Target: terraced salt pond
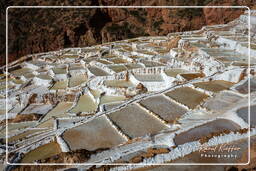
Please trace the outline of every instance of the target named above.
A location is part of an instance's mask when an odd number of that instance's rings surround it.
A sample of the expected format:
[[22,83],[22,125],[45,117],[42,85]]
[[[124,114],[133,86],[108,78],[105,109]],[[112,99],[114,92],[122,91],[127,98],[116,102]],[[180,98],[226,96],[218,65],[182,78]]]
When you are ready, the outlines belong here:
[[200,48],[207,48],[207,47],[206,43],[198,43],[194,42],[189,44],[192,44],[190,45]]
[[247,42],[248,44],[249,40],[248,36],[222,36],[225,38],[233,40],[240,42]]
[[144,75],[134,74],[135,78],[139,81],[144,82],[162,82],[164,81],[163,77],[159,74],[146,74]]
[[81,64],[70,64],[69,70],[72,70],[70,71],[75,70],[85,70],[84,66]]
[[165,71],[166,75],[167,75],[171,77],[175,77],[179,74],[187,72],[187,70],[176,68],[172,68],[174,69],[166,69]]
[[129,58],[133,59],[137,59],[144,58],[143,56],[131,55],[133,56],[129,56]]
[[143,66],[139,64],[127,64],[125,65],[128,70],[140,68],[143,68]]
[[108,60],[116,64],[128,63],[129,62],[125,59],[119,58],[112,58],[114,59],[110,59]]
[[[32,127],[36,125],[36,122],[34,121],[30,122],[26,122],[14,123],[8,123],[8,134],[10,135],[14,133],[19,130],[22,130],[23,129]],[[1,129],[0,132],[0,138],[5,138],[6,136],[6,127],[5,127]]]
[[48,75],[44,74],[41,74],[37,75],[38,78],[46,80],[52,80],[52,77]]
[[[19,78],[8,78],[8,85],[9,87],[12,86],[14,85],[9,83],[20,84],[26,83],[25,82],[25,81]],[[6,85],[6,81],[5,83],[6,79],[2,79],[4,80],[0,82],[0,84],[2,84]]]
[[15,75],[16,76],[20,76],[34,72],[33,71],[33,70],[29,68],[20,68],[22,69],[18,69],[10,72],[12,73],[11,74]]
[[31,104],[29,105],[28,105],[26,109],[21,112],[21,114],[34,114],[32,113],[40,114],[42,115],[47,113],[52,107],[52,105],[50,104]]
[[221,57],[215,58],[219,61],[224,62],[230,62],[230,63],[235,61],[236,62],[246,62],[248,65],[248,60],[247,56],[242,57],[244,58],[239,57],[241,58],[235,57],[230,56],[228,57]]
[[103,96],[102,96],[100,100],[100,104],[104,104],[108,103],[117,102],[123,101],[127,99],[125,96],[115,96],[105,95]]
[[86,149],[90,151],[93,151],[99,149],[111,148],[127,141],[128,140],[124,137],[113,127],[105,115],[95,119],[91,121],[76,127],[70,129],[65,132],[64,132],[62,136],[65,142],[67,142],[67,143],[71,150],[82,149]]
[[141,50],[137,50],[137,52],[143,54],[148,55],[152,55],[152,56],[156,54],[157,53],[151,52],[153,51]]
[[188,110],[183,107],[178,105],[171,101],[167,98],[162,95],[157,95],[159,96],[154,96],[141,101],[140,100],[140,104],[141,104],[149,110],[157,114],[163,119],[168,122],[172,122],[187,112],[187,111]]
[[176,145],[180,145],[189,142],[199,140],[200,138],[204,138],[213,133],[221,133],[227,131],[236,131],[240,129],[241,127],[237,124],[232,121],[224,119],[218,119],[213,121],[212,121],[197,127],[191,129],[185,132],[183,132],[175,136],[174,141]]
[[99,98],[100,97],[102,92],[98,90],[94,89],[90,89],[91,94],[93,95],[95,99]]
[[[236,87],[235,89],[240,93],[245,94],[247,94],[249,90],[248,87],[248,80],[244,82],[244,83],[237,86]],[[256,91],[256,80],[255,78],[251,78],[250,81],[250,92],[252,92]]]
[[108,66],[108,67],[117,73],[120,72],[125,71],[128,69],[123,65],[110,65],[112,66]]
[[109,64],[113,63],[106,60],[100,59],[96,60],[96,61],[101,63],[104,64]]
[[97,67],[91,66],[92,67],[88,67],[89,71],[96,76],[108,76],[109,74],[103,70]]
[[160,66],[164,66],[164,65],[158,62],[146,60],[141,60],[141,64],[142,63],[147,67],[153,67]]
[[[237,115],[242,118],[245,122],[249,123],[249,115],[248,106],[244,107],[240,109],[237,110]],[[250,121],[251,127],[255,127],[256,125],[256,105],[252,105],[251,107],[250,105]]]
[[[55,118],[49,118],[49,119],[43,122],[41,122],[35,127],[38,128],[46,128],[50,129],[54,127],[55,120],[53,119]],[[62,115],[58,115],[58,117],[61,117]],[[65,115],[66,114],[63,115],[64,117]]]
[[61,150],[58,143],[56,142],[50,142],[50,143],[43,145],[25,154],[21,161],[21,163],[31,163],[36,160],[42,160],[58,154],[61,153]]
[[104,104],[104,109],[105,111],[110,110],[117,107],[118,106],[119,106],[123,103],[121,102],[111,102],[113,103]]
[[239,58],[240,56],[244,56],[239,53],[233,50],[222,49],[218,48],[204,48],[206,49],[201,49],[206,52],[211,56],[216,57],[235,57]]
[[26,138],[26,137],[30,137],[36,135],[37,135],[42,132],[46,130],[38,129],[29,129],[19,134],[8,138],[8,143],[12,143],[19,140],[19,141]]
[[143,136],[147,134],[155,134],[160,131],[169,127],[163,123],[155,117],[149,114],[146,110],[142,109],[139,105],[135,104],[126,107],[116,112],[112,113],[108,115],[111,120],[127,135],[132,138]]
[[231,92],[220,92],[220,93],[211,98],[208,99],[203,105],[203,107],[208,108],[206,109],[211,110],[217,112],[222,112],[227,110],[235,103],[239,101],[239,100],[243,97],[239,95]]
[[192,109],[196,108],[196,106],[197,106],[201,103],[209,96],[203,93],[193,89],[189,87],[182,87],[168,92],[167,91],[166,95],[178,102],[187,106]]
[[124,80],[107,80],[103,82],[105,83],[104,84],[108,87],[122,88],[133,87],[135,86],[132,82]]
[[69,87],[73,87],[78,86],[87,81],[87,75],[83,74],[78,74],[73,76],[72,76],[69,81]]
[[57,81],[53,86],[51,89],[54,90],[66,89],[68,86],[68,80],[60,80],[62,81]]
[[52,69],[55,74],[66,74],[67,73],[67,69],[65,68],[54,68]]
[[65,54],[65,55],[60,56],[60,58],[78,58],[80,56],[78,55],[71,54],[69,55],[70,54]]
[[203,73],[181,73],[180,75],[185,79],[189,81],[197,78],[201,78],[205,76]]
[[210,91],[214,92],[218,92],[220,91],[229,89],[230,87],[234,85],[234,83],[232,82],[230,82],[222,80],[212,80],[214,81],[204,82],[200,82],[192,84],[196,87],[197,87]]
[[51,111],[47,113],[43,119],[42,118],[41,123],[53,117],[57,117],[64,116],[66,115],[66,111],[67,111],[72,107],[73,103],[71,102],[62,102],[58,103],[56,107],[51,110]]
[[68,112],[74,113],[87,112],[85,113],[90,112],[95,112],[97,108],[97,106],[98,106],[96,102],[92,97],[87,94],[83,94],[85,95],[80,96],[79,101],[78,101],[76,106]]

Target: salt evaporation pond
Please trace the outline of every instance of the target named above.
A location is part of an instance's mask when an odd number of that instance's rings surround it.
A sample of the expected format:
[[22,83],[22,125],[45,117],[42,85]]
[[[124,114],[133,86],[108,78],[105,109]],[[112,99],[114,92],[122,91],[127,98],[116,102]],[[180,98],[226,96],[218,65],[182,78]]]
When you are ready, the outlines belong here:
[[107,119],[105,115],[95,119],[91,121],[70,129],[63,133],[62,137],[67,143],[71,150],[81,149],[85,149],[91,151],[93,151],[99,149],[110,148],[118,145],[125,142],[126,140],[111,124]]

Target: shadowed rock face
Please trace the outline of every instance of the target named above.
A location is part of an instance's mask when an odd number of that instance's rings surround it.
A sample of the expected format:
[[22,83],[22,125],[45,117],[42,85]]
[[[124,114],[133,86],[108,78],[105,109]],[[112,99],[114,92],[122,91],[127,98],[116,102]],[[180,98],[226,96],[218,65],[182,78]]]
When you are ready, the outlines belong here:
[[[207,9],[138,9],[134,8],[126,9],[111,9],[9,9],[8,14],[9,22],[8,27],[9,35],[9,62],[13,61],[24,55],[41,52],[56,50],[67,47],[78,47],[99,44],[106,42],[131,38],[146,35],[165,35],[172,32],[200,29],[203,25],[226,23],[238,17],[244,11],[240,9]],[[61,3],[55,2],[23,1],[9,1],[0,5],[6,7],[12,5],[73,5],[75,6],[80,5],[114,5],[118,6],[122,5],[126,6],[131,5],[135,6],[148,5],[216,5],[243,5],[252,6],[252,0],[244,2],[236,0],[232,3],[224,0],[217,2],[196,0],[187,2],[170,0],[159,1],[153,0],[147,1],[146,3],[142,0],[137,1],[133,0],[131,1],[99,0],[91,1],[87,0],[73,1],[64,1]],[[1,60],[1,65],[5,64],[4,56],[5,54],[4,46],[1,46],[0,52]],[[1,10],[1,27],[5,29],[5,12]],[[5,33],[4,30],[0,33],[0,43],[5,45]]]

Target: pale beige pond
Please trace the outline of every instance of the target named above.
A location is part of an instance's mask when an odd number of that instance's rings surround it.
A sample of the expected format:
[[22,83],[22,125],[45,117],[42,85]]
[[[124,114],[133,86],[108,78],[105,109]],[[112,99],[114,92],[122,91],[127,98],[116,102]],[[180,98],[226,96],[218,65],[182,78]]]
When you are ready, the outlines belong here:
[[229,89],[230,87],[234,85],[234,83],[232,82],[230,82],[222,80],[212,80],[214,81],[204,82],[194,83],[195,86],[209,91],[218,92],[220,91]]
[[[34,126],[35,126],[36,122],[34,121],[30,122],[29,120],[28,122],[12,123],[8,123],[8,133],[9,135],[15,132],[20,129],[30,128]],[[5,138],[6,134],[6,126],[4,129],[3,127],[0,131],[0,136],[1,138]]]
[[12,74],[16,76],[21,76],[25,74],[31,73],[33,70],[29,68],[20,68],[22,69],[18,69],[10,72]]
[[118,145],[125,142],[127,140],[122,136],[118,133],[118,132],[110,123],[107,119],[106,116],[101,116],[91,121],[76,127],[70,129],[63,133],[62,137],[68,144],[71,149],[71,150],[84,149],[91,151],[92,151],[103,148],[110,148]]
[[171,77],[175,77],[179,74],[187,72],[187,70],[176,68],[172,68],[174,69],[166,69],[165,71],[166,75],[167,75]]
[[66,89],[68,86],[68,80],[65,80],[61,81],[57,81],[53,86],[51,89],[53,90]]
[[96,60],[96,61],[101,63],[104,64],[110,64],[112,63],[106,60],[100,59]]
[[70,64],[69,70],[84,70],[85,69],[83,65],[79,64]]
[[80,56],[75,54],[74,55],[70,55],[72,54],[68,55],[66,54],[59,57],[62,58],[78,58]]
[[157,53],[151,52],[153,51],[143,50],[137,50],[138,53],[140,53],[148,55],[155,55]]
[[166,95],[170,97],[176,101],[187,106],[192,109],[193,109],[198,105],[204,101],[204,100],[209,96],[203,93],[193,89],[189,87],[181,87],[166,93]]
[[142,60],[141,62],[147,67],[153,67],[160,66],[164,66],[164,65],[158,62],[146,60]]
[[103,58],[109,58],[110,59],[118,57],[117,56],[110,54],[106,55],[104,55]]
[[128,70],[140,68],[143,68],[143,66],[139,64],[134,64],[136,63],[132,64],[128,64],[124,65],[126,66]]
[[138,74],[134,74],[135,78],[139,81],[144,82],[160,82],[164,81],[163,77],[159,74],[142,74],[144,75]]
[[98,90],[94,89],[90,89],[91,94],[93,95],[95,99],[100,97],[100,96],[102,92]]
[[113,103],[104,104],[105,111],[106,110],[111,110],[111,109],[121,105],[123,103],[117,102]]
[[[53,118],[51,118],[43,122],[41,122],[35,127],[38,128],[48,128],[49,129],[54,127],[54,122],[55,122]],[[66,116],[66,114],[60,114],[62,115],[58,115],[58,117]]]
[[61,102],[57,104],[57,106],[47,113],[43,119],[40,121],[43,122],[53,117],[57,117],[61,115],[62,116],[66,114],[66,110],[67,111],[72,107],[73,103],[71,102]]
[[51,80],[53,78],[51,76],[44,74],[41,74],[37,75],[38,78],[46,80]]
[[69,87],[73,87],[78,86],[87,81],[87,75],[83,74],[77,74],[79,75],[75,75],[70,78],[69,83]]
[[162,95],[156,95],[158,96],[154,96],[141,101],[140,102],[144,107],[160,116],[161,118],[168,122],[170,122],[174,121],[181,116],[187,112],[187,109],[176,104],[168,99]]
[[[16,84],[22,84],[25,82],[20,79],[12,78],[8,78],[8,81],[11,81]],[[2,79],[1,81],[0,79],[0,83],[5,82],[6,82],[6,79]]]
[[117,73],[120,72],[125,71],[128,69],[123,65],[111,65],[113,66],[108,66],[108,67]]
[[166,125],[151,115],[145,110],[136,104],[134,104],[126,107],[116,112],[112,113],[108,115],[111,120],[127,135],[132,138],[143,136],[147,134],[155,134],[160,131],[164,129],[169,128]]
[[58,143],[56,142],[50,142],[50,143],[40,146],[37,148],[25,154],[21,161],[21,163],[31,163],[36,160],[40,160],[45,159],[58,154],[61,153],[61,149]]
[[29,136],[33,135],[34,133],[36,136],[36,132],[37,134],[43,131],[45,130],[39,129],[30,129],[25,131],[24,132],[17,135],[13,136],[9,138],[8,139],[8,143],[10,143],[14,142],[18,140],[22,140]]
[[116,64],[128,63],[129,62],[125,59],[121,58],[112,58],[114,59],[109,59],[110,61]]
[[6,113],[6,109],[4,108],[5,109],[0,109],[0,115],[5,115]]
[[124,96],[115,96],[105,95],[103,96],[102,96],[100,100],[100,104],[104,104],[109,103],[122,101],[126,100],[126,97]]
[[36,76],[32,73],[27,73],[22,76],[26,77],[28,79],[35,77]]
[[97,104],[92,98],[92,97],[86,94],[81,96],[80,96],[79,100],[77,104],[70,112],[73,113],[88,112],[95,112],[97,108]]
[[124,80],[108,80],[104,81],[104,84],[109,87],[124,88],[130,87],[134,87],[135,86],[132,82]]
[[88,68],[92,74],[94,74],[96,76],[105,76],[110,75],[108,73],[101,69],[100,68],[91,66],[91,67]]
[[54,68],[52,69],[55,74],[66,74],[67,72],[66,68]]

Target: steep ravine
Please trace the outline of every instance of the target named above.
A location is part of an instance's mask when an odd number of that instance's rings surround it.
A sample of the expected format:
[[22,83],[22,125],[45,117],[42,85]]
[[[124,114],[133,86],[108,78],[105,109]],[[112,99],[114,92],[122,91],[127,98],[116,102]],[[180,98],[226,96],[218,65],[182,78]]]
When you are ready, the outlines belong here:
[[[226,23],[238,17],[245,9],[173,9],[159,8],[151,9],[147,8],[143,9],[129,8],[121,8],[75,9],[47,9],[9,9],[8,14],[9,20],[8,25],[9,39],[8,48],[9,62],[13,61],[25,55],[35,53],[56,50],[66,47],[80,47],[93,45],[111,41],[126,39],[141,36],[146,36],[165,35],[171,32],[184,31],[199,29],[205,25]],[[201,0],[196,0],[184,2],[173,0],[162,0],[164,1],[152,0],[147,1],[139,0],[126,0],[122,1],[112,0],[97,0],[91,1],[87,0],[75,1],[70,1],[66,0],[61,3],[56,2],[52,3],[39,1],[25,1],[19,0],[13,1],[0,2],[3,9],[11,5],[76,5],[114,5],[119,6],[123,5],[127,6],[132,5],[136,6],[147,5],[203,5],[242,5],[253,6],[253,0],[244,1],[238,0],[229,1],[227,0],[216,1],[210,0],[205,1]],[[4,46],[0,46],[1,66],[5,64],[5,46]],[[5,24],[5,12],[1,9],[1,21],[0,26],[4,28]],[[4,30],[0,33],[0,44],[5,45],[5,33]]]

